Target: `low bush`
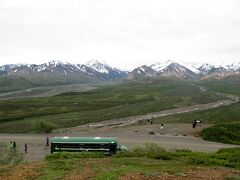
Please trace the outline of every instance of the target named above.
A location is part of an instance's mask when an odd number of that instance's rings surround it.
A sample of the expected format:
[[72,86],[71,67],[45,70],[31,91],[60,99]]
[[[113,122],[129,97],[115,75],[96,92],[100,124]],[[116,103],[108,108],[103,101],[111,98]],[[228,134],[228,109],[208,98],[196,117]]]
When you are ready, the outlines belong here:
[[231,123],[229,124],[221,124],[215,125],[211,127],[204,129],[202,135],[203,133],[203,139],[211,141],[221,142],[224,143],[235,144],[239,144],[240,146],[240,123]]
[[46,156],[46,160],[53,160],[70,159],[74,159],[78,158],[76,159],[85,158],[101,158],[106,157],[104,153],[100,152],[57,152],[59,153],[54,153]]
[[220,150],[216,153],[209,154],[207,153],[195,153],[189,154],[189,159],[188,157],[187,163],[192,164],[212,165],[216,165],[235,168],[240,168],[240,148],[230,148],[228,149],[222,149]]
[[43,120],[39,122],[37,126],[37,130],[41,132],[49,133],[53,131],[54,128],[55,130],[56,126],[56,125],[48,121],[45,121]]
[[169,155],[169,154],[165,149],[161,147],[156,144],[152,143],[146,143],[145,147],[138,147],[134,148],[131,150],[123,152],[118,153],[116,156],[117,157],[146,157],[156,159],[169,160],[173,158]]
[[17,149],[12,149],[14,148],[9,147],[4,143],[0,143],[0,164],[18,164],[22,162],[23,162],[23,154],[19,153]]

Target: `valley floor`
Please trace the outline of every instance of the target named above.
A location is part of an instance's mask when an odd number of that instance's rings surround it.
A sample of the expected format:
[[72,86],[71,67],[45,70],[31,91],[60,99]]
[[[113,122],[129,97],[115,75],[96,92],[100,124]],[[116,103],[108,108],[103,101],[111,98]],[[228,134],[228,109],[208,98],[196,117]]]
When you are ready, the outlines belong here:
[[15,141],[20,152],[24,152],[24,143],[28,144],[28,152],[25,156],[25,158],[28,162],[42,160],[46,155],[50,153],[50,149],[46,145],[46,137],[50,138],[56,136],[94,136],[117,137],[120,144],[126,145],[128,148],[132,148],[136,146],[143,146],[148,142],[152,142],[157,144],[166,149],[189,149],[193,151],[206,152],[215,152],[222,148],[238,147],[240,146],[219,143],[204,141],[199,135],[203,128],[212,126],[208,124],[204,124],[193,130],[191,122],[184,124],[172,124],[164,124],[164,128],[160,130],[160,124],[145,124],[150,119],[176,114],[211,109],[222,106],[227,106],[239,101],[240,97],[226,94],[221,94],[229,98],[226,100],[221,100],[213,103],[201,104],[180,108],[172,109],[136,116],[115,119],[107,121],[92,123],[87,124],[75,127],[55,130],[53,133],[47,134],[0,134],[0,142],[10,143],[10,141]]

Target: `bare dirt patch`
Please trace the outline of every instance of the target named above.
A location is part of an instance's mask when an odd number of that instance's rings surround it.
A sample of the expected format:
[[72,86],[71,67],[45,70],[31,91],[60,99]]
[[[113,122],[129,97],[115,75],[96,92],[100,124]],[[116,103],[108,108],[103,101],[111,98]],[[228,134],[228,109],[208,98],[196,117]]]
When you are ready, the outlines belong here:
[[84,180],[93,178],[96,174],[93,169],[93,165],[102,164],[108,163],[110,160],[110,158],[106,158],[96,159],[93,158],[89,159],[84,159],[79,161],[79,163],[83,168],[82,170],[74,171],[70,172],[69,175],[66,176],[65,180]]
[[77,172],[72,172],[70,175],[65,178],[65,180],[82,180],[89,179],[93,177],[94,177],[94,173],[91,166],[88,164],[86,164],[84,168],[79,172],[75,171]]
[[118,179],[123,180],[140,180],[138,179],[145,180],[225,180],[232,177],[240,177],[240,172],[231,169],[223,168],[198,168],[189,171],[186,173],[177,174],[175,175],[164,172],[157,176],[147,176],[140,172],[137,172],[131,173],[125,176],[122,176]]
[[9,171],[11,172],[5,173],[2,175],[0,175],[0,179],[3,180],[22,180],[27,178],[28,179],[35,179],[41,175],[40,171],[44,166],[44,162],[34,162],[36,163],[27,164],[23,164],[21,165],[8,167],[8,169],[12,169]]

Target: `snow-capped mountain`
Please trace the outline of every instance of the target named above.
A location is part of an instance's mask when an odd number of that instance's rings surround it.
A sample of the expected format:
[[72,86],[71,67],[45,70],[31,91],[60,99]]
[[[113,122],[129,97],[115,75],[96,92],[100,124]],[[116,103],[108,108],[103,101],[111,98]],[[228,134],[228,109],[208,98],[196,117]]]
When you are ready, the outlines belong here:
[[104,62],[101,62],[97,60],[90,60],[92,61],[87,62],[86,66],[90,67],[91,68],[100,73],[108,73],[110,72],[108,71],[113,69]]
[[235,62],[231,64],[227,64],[223,66],[225,68],[231,71],[238,72],[240,72],[240,62]]
[[193,79],[197,78],[197,76],[194,72],[187,68],[177,63],[172,63],[170,64],[159,72],[157,74],[161,76],[168,77],[173,77],[181,79]]
[[124,71],[116,68],[111,67],[104,62],[101,62],[97,60],[92,60],[90,61],[85,65],[90,68],[96,72],[98,72],[98,76],[102,78],[99,79],[104,79],[104,76],[108,78],[106,79],[114,79],[121,78],[125,76],[126,76],[127,72],[128,71]]
[[234,63],[230,65],[221,66],[219,65],[214,65],[207,63],[193,63],[183,62],[177,63],[177,62],[170,60],[166,60],[168,61],[160,62],[156,63],[149,66],[143,66],[136,68],[131,72],[128,75],[126,79],[139,79],[153,77],[153,78],[162,77],[171,77],[181,79],[220,79],[224,78],[228,76],[231,76],[235,73],[240,73],[240,62]]
[[195,63],[183,62],[179,63],[171,60],[166,60],[168,61],[159,62],[155,64],[150,65],[151,68],[158,72],[162,71],[164,69],[171,64],[179,64],[185,67],[190,70],[196,74],[199,74],[199,69],[198,71],[199,64]]
[[155,75],[156,71],[150,67],[145,65],[142,66],[137,68],[136,68],[130,72],[128,74],[126,78],[128,80],[134,80],[143,79],[151,77]]
[[81,75],[81,76],[86,78],[87,79],[100,80],[104,80],[119,79],[124,77],[127,73],[126,71],[123,71],[116,68],[113,68],[106,64],[104,64],[98,61],[90,62],[86,65],[82,64],[74,64],[61,62],[61,61],[54,60],[49,62],[38,65],[34,64],[20,65],[5,65],[0,67],[0,75],[4,76],[9,75],[16,75],[25,76],[33,74],[36,76],[37,75],[48,75],[52,74],[57,75],[63,75],[68,76]]
[[192,79],[197,78],[197,74],[196,74],[189,69],[173,61],[169,60],[168,61],[161,63],[151,64],[153,65],[147,66],[145,65],[137,68],[133,70],[133,71],[129,73],[126,79],[134,79],[134,80],[146,78],[151,78],[166,77],[184,79]]
[[37,65],[35,64],[12,64],[0,66],[0,76],[30,76],[34,75],[35,77],[39,76],[46,77],[50,77],[50,76],[66,78],[70,81],[73,79],[78,80],[76,79],[93,80],[105,80],[124,79],[133,80],[149,78],[168,77],[183,79],[219,79],[236,74],[240,74],[240,62],[236,62],[231,64],[215,65],[207,63],[199,63],[177,62],[170,60],[149,65],[144,65],[136,68],[129,72],[114,68],[108,65],[104,62],[93,60],[85,64],[73,64],[65,62],[55,60],[49,62]]
[[24,64],[5,64],[7,65],[0,66],[0,76],[5,75],[9,74],[8,73],[8,71],[12,70],[11,69],[19,67],[23,65]]
[[173,63],[175,63],[175,62],[171,60],[166,60],[168,61],[160,62],[159,62],[155,64],[150,65],[150,66],[154,71],[159,72],[160,72],[168,66]]

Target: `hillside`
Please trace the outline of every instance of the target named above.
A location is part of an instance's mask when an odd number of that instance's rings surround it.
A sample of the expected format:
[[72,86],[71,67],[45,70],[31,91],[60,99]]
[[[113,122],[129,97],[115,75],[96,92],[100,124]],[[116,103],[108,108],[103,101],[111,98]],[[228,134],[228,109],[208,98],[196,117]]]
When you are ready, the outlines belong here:
[[215,153],[198,153],[187,150],[183,150],[167,151],[160,147],[154,144],[148,144],[143,148],[136,148],[132,150],[107,157],[99,153],[94,154],[90,153],[60,153],[49,155],[47,156],[45,161],[30,163],[26,163],[16,165],[0,164],[0,168],[1,172],[0,177],[2,179],[16,179],[14,178],[30,179],[96,179],[100,180],[109,179],[113,180],[118,179],[173,179],[179,180],[184,179],[190,180],[195,179],[202,179],[206,180],[215,179],[221,180],[230,179],[239,179],[240,175],[240,165],[238,160],[240,151],[239,148],[231,149],[223,149]]
[[126,83],[115,85],[110,85],[86,92],[79,93],[75,92],[71,92],[52,97],[38,98],[28,98],[5,100],[1,100],[0,109],[0,128],[1,132],[36,132],[41,131],[39,128],[39,122],[44,121],[53,123],[56,128],[74,126],[86,123],[131,116],[149,113],[167,109],[183,107],[198,104],[203,104],[227,98],[221,95],[217,95],[213,93],[202,91],[199,87],[194,85],[190,82],[185,81],[163,80],[157,80],[159,81],[145,82]]
[[104,62],[96,61],[98,60],[90,61],[85,64],[74,64],[54,60],[49,62],[41,64],[11,64],[0,66],[0,92],[5,92],[25,89],[28,88],[39,87],[53,85],[61,85],[83,83],[110,81],[120,81],[124,80],[129,81],[142,81],[162,78],[184,80],[202,80],[206,81],[213,80],[235,79],[239,78],[240,70],[240,63],[236,62],[232,64],[218,65],[214,65],[206,63],[200,63],[198,64],[177,62],[169,60],[149,65],[143,65],[132,70],[128,71],[122,70],[118,68],[110,66]]
[[0,92],[5,92],[26,89],[28,88],[39,87],[57,85],[66,85],[84,83],[103,81],[107,81],[120,80],[124,78],[127,73],[126,71],[123,71],[116,68],[113,68],[106,64],[102,63],[98,61],[91,61],[86,64],[76,64],[64,63],[60,61],[50,61],[50,62],[38,65],[34,64],[29,64],[25,65],[23,64],[9,65],[5,65],[0,67]]
[[162,77],[169,78],[181,79],[202,80],[219,80],[227,78],[231,79],[231,78],[235,76],[239,76],[240,71],[239,70],[240,63],[237,62],[230,65],[231,64],[223,65],[216,65],[205,63],[189,63],[177,62],[169,60],[161,62],[160,62],[150,65],[151,66],[145,65],[136,68],[130,72],[128,74],[126,78],[128,80],[136,80],[151,79],[164,78]]

